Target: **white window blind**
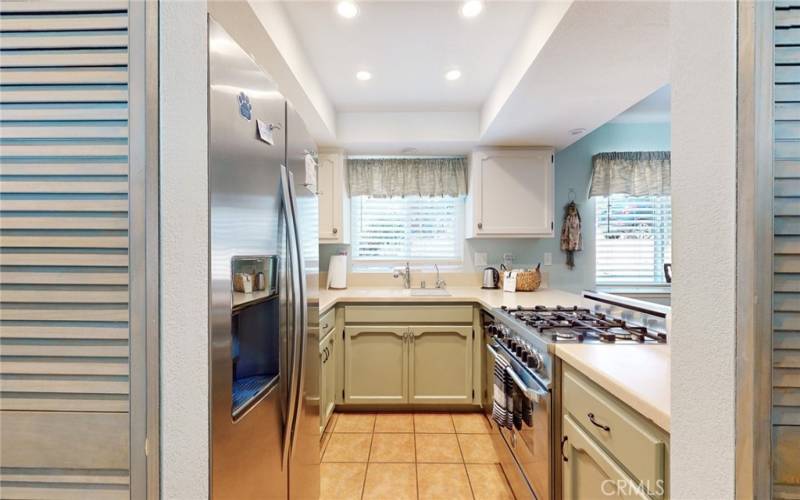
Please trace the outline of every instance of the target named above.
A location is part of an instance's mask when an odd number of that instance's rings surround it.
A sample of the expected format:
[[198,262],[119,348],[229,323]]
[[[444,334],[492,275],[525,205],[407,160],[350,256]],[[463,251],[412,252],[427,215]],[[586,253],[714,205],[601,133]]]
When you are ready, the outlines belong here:
[[664,263],[671,263],[671,202],[669,196],[644,196],[612,195],[608,197],[596,197],[596,284],[627,285],[661,285],[666,283],[664,272]]
[[351,205],[353,240],[352,244],[353,260],[359,267],[382,267],[407,261],[416,263],[462,264],[464,197],[437,197],[373,198],[365,196],[352,197]]

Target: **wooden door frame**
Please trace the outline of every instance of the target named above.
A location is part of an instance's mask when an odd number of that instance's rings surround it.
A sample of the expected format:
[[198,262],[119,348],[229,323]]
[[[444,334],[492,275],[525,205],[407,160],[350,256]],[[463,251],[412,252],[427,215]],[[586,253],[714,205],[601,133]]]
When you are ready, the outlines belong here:
[[772,385],[771,362],[772,351],[773,229],[772,189],[773,167],[773,2],[746,0],[738,3],[737,147],[736,326],[736,425],[735,488],[737,499],[771,498],[771,401]]
[[160,334],[159,294],[160,288],[159,257],[159,105],[158,0],[131,1],[129,5],[129,243],[130,342],[129,346],[130,420],[130,498],[160,499],[160,434],[159,430]]

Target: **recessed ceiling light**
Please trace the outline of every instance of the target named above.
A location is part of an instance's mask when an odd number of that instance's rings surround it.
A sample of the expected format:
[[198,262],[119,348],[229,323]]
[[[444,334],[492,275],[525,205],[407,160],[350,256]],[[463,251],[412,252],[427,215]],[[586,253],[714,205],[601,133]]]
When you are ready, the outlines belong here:
[[461,76],[461,72],[457,69],[452,69],[454,70],[450,70],[445,73],[445,78],[450,81],[458,80]]
[[371,79],[372,78],[372,74],[370,72],[361,70],[363,71],[358,71],[356,74],[356,78],[361,81],[366,81]]
[[340,1],[337,5],[337,11],[339,15],[345,18],[352,18],[356,16],[359,11],[357,6],[353,1],[346,0]]
[[569,133],[574,136],[577,135],[583,134],[586,130],[585,128],[576,128],[570,130]]
[[479,0],[468,0],[462,4],[460,11],[462,16],[469,18],[475,17],[480,14],[483,8],[483,3]]

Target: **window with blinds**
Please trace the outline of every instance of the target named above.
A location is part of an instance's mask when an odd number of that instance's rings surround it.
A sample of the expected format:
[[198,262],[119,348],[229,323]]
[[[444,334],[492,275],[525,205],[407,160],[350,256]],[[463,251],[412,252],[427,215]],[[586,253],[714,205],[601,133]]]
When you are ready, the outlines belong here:
[[596,284],[617,285],[665,285],[664,264],[671,263],[671,201],[669,196],[643,196],[613,195],[609,197],[596,197]]
[[445,265],[460,265],[463,260],[463,233],[464,197],[423,198],[419,197],[391,198],[375,198],[360,196],[352,198],[351,205],[353,239],[352,243],[353,261],[360,268],[381,268],[412,260],[415,264],[434,263]]

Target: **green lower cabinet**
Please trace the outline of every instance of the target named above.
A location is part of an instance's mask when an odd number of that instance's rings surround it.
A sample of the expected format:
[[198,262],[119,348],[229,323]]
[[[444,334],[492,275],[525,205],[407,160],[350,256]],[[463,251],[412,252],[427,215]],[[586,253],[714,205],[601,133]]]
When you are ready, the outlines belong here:
[[[668,487],[669,434],[581,373],[564,362],[561,385],[565,448],[577,456],[564,464],[564,492],[577,491],[574,495],[564,498],[605,498],[604,493],[614,488],[617,498],[651,498],[655,500],[666,500],[669,496]],[[602,481],[595,485],[595,480]]]
[[337,361],[336,342],[337,330],[333,329],[320,344],[320,361],[321,365],[320,372],[320,426],[321,432],[324,431],[328,421],[335,408],[336,372],[336,367]]
[[345,327],[344,344],[344,404],[471,404],[473,400],[473,327],[465,325],[455,326],[443,325],[423,326],[349,325]]
[[409,328],[410,333],[409,352],[409,402],[417,404],[468,404],[473,402],[473,328],[469,326],[440,326],[414,326]]
[[344,403],[349,404],[395,404],[408,402],[408,352],[407,347],[408,328],[400,326],[347,326],[345,330],[344,357]]
[[563,419],[562,469],[563,475],[563,500],[624,499],[646,499],[650,498],[630,476],[567,414]]

